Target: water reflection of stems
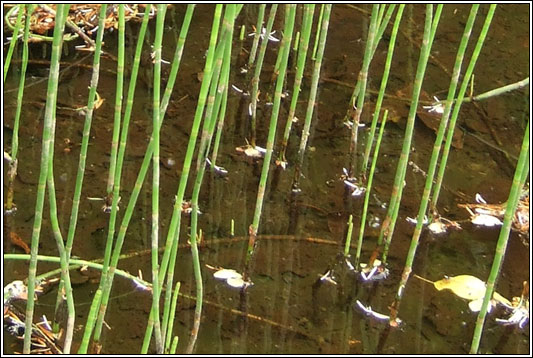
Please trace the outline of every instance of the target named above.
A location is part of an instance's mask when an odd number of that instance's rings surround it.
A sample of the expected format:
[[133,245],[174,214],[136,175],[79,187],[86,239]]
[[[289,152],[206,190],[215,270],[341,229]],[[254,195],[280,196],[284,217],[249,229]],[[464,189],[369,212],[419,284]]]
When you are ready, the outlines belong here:
[[363,176],[366,176],[366,172],[372,146],[383,99],[384,98],[388,80],[397,34],[405,5],[401,4],[398,9],[391,34],[387,55],[378,96],[376,103],[370,130],[369,134],[368,134],[363,157],[362,172]]
[[[416,226],[413,234],[404,270],[396,298],[391,311],[391,319],[395,318],[397,314],[402,296],[403,291],[407,283],[418,244],[426,213],[439,155],[444,134],[451,110],[452,104],[460,74],[463,60],[466,49],[477,13],[479,5],[473,5],[469,17],[467,21],[457,54],[449,89],[446,103],[437,134],[431,157],[423,193],[418,213]],[[383,259],[385,262],[388,252],[388,244],[383,252]],[[466,85],[470,79],[465,78],[462,88],[466,89]]]
[[[54,125],[54,109],[57,100],[59,69],[59,60],[61,56],[62,40],[65,22],[69,9],[69,5],[58,4],[57,8],[56,25],[54,29],[54,36],[52,46],[52,52],[48,86],[47,93],[47,101],[44,121],[39,182],[37,190],[37,195],[34,214],[35,215],[31,243],[31,253],[28,272],[28,296],[27,300],[25,326],[30,328],[33,323],[35,292],[35,281],[37,266],[37,258],[42,220],[45,191],[45,187],[48,174],[52,129]],[[29,354],[31,349],[31,334],[25,334],[24,341],[23,354]]]
[[331,10],[331,5],[323,4],[325,7],[324,15],[321,23],[319,23],[321,34],[318,51],[314,65],[311,85],[308,102],[307,103],[306,115],[298,152],[298,160],[296,164],[293,181],[293,190],[298,188],[301,170],[303,163],[304,156],[314,111],[320,73],[328,30]]
[[280,153],[278,158],[280,163],[286,163],[285,153],[289,137],[292,124],[295,119],[295,113],[304,71],[308,49],[314,11],[315,5],[313,4],[304,4],[304,11],[302,27],[302,35],[301,35],[298,53],[297,66],[294,82],[290,107],[284,132],[281,145]]
[[[276,82],[276,86],[268,136],[266,149],[258,191],[253,221],[249,229],[250,240],[249,241],[246,259],[246,266],[249,263],[254,250],[254,245],[258,230],[262,209],[265,191],[273,149],[280,106],[283,87],[292,37],[293,30],[294,26],[295,10],[296,5],[288,5],[285,20],[285,26],[283,36],[287,38],[287,42],[282,42],[278,56],[283,56],[280,66],[280,72]],[[245,280],[247,277],[247,270],[245,270]]]
[[470,351],[471,354],[477,354],[482,333],[484,323],[488,307],[493,294],[495,283],[499,275],[504,257],[515,211],[529,170],[529,120],[525,130],[520,155],[516,169],[508,199],[502,228],[498,240],[491,270],[487,281],[487,285],[482,306],[477,318],[476,325]]
[[[250,143],[253,149],[256,145],[256,115],[257,109],[259,81],[262,68],[263,62],[266,52],[267,45],[269,41],[269,37],[273,26],[278,4],[272,4],[270,11],[265,33],[262,37],[262,40],[256,64],[255,63],[254,75],[252,81],[251,99],[249,115],[251,116],[251,128]],[[258,29],[258,31],[262,31],[262,29]]]

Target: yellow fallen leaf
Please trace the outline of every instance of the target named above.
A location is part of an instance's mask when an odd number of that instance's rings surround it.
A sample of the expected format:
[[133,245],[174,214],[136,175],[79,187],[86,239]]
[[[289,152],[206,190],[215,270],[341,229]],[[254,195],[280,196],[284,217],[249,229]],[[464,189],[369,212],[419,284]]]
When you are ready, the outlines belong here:
[[444,289],[448,289],[452,291],[456,296],[469,300],[476,300],[484,297],[485,293],[485,283],[481,280],[476,277],[469,275],[460,275],[453,277],[446,277],[442,280],[436,281],[434,283],[435,288],[440,291]]
[[[480,300],[482,301],[485,295],[486,286],[485,282],[474,276],[468,275],[462,275],[451,277],[446,277],[443,279],[433,282],[417,275],[414,276],[418,278],[433,284],[436,289],[440,291],[444,289],[449,289],[457,296],[470,301],[475,301]],[[510,301],[498,293],[494,291],[492,299],[508,307],[513,307]],[[480,302],[472,302],[473,312],[477,307]]]

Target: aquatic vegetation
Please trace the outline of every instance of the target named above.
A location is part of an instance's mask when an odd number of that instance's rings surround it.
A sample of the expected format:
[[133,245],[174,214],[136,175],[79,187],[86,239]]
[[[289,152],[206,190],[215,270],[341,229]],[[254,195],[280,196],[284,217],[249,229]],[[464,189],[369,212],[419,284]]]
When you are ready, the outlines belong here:
[[[471,344],[471,353],[523,353],[529,340],[529,254],[529,142],[529,77],[525,52],[525,5],[496,5],[334,4],[87,5],[46,5],[8,4],[4,7],[7,36],[4,67],[4,158],[5,167],[4,276],[9,284],[4,287],[4,333],[13,337],[5,353],[79,353],[318,354],[456,354]],[[411,276],[437,278],[429,289]],[[483,326],[490,309],[490,331]]]

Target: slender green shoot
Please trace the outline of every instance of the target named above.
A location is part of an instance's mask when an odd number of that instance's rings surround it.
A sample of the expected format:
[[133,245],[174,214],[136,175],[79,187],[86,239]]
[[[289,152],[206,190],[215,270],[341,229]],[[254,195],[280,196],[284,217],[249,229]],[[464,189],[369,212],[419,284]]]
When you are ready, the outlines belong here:
[[359,268],[360,258],[365,228],[366,226],[366,220],[370,198],[370,195],[372,187],[373,178],[374,174],[379,153],[379,150],[387,119],[388,114],[388,110],[385,110],[382,121],[376,144],[372,161],[366,189],[364,202],[361,219],[360,229],[355,260],[355,266],[357,270]]
[[294,82],[290,107],[288,116],[282,140],[280,152],[278,159],[278,163],[284,167],[285,167],[287,160],[285,156],[292,124],[295,119],[295,114],[301,86],[307,55],[315,6],[314,4],[304,4],[304,11],[302,27],[302,35],[300,39],[299,49],[297,63],[297,67]]
[[249,57],[248,64],[248,68],[252,67],[255,60],[257,50],[259,42],[263,27],[264,16],[265,12],[266,4],[260,4],[259,7],[256,26],[256,30],[255,30],[253,42]]
[[[27,11],[26,18],[26,25],[25,27],[29,28],[30,19],[33,9],[33,5],[29,5],[27,10],[25,4],[20,4],[15,6],[19,9],[17,9],[17,16],[11,39],[9,48],[5,59],[3,80],[4,84],[6,79],[14,49],[19,37],[19,35],[22,25],[22,17],[25,11]],[[26,43],[25,48],[27,45],[27,37],[24,42]]]
[[373,142],[382,103],[385,93],[388,81],[389,74],[397,36],[399,26],[405,5],[401,4],[398,9],[391,35],[387,55],[378,96],[371,126],[366,142],[363,160],[362,173],[366,176],[367,167]]
[[254,75],[252,79],[252,84],[250,109],[249,113],[251,117],[250,144],[255,149],[256,143],[256,119],[257,105],[259,93],[259,87],[260,75],[262,70],[263,62],[266,53],[267,45],[269,41],[269,35],[272,29],[277,10],[278,4],[272,4],[269,15],[265,32],[265,36],[262,36],[261,46],[260,47],[257,60],[254,71]]
[[489,29],[492,18],[496,9],[496,5],[491,5],[487,14],[487,16],[475,48],[474,48],[470,62],[465,74],[458,96],[455,102],[452,115],[450,119],[446,137],[446,141],[444,147],[435,184],[432,193],[430,206],[432,213],[437,213],[437,206],[441,187],[451,146],[455,126],[459,113],[468,85],[471,76],[474,70],[477,59],[480,53],[485,39]]
[[266,149],[259,186],[257,196],[253,222],[249,229],[250,236],[246,259],[246,267],[251,262],[258,230],[262,209],[272,154],[275,137],[283,87],[293,33],[296,9],[296,5],[288,5],[287,3],[286,8],[285,25],[283,35],[287,40],[282,42],[278,56],[282,56],[280,67],[279,75],[276,81],[275,91],[269,130]]
[[[40,170],[36,201],[34,213],[34,220],[31,244],[31,255],[28,272],[27,297],[25,327],[31,327],[33,323],[34,308],[35,300],[35,280],[37,268],[37,259],[43,211],[46,181],[48,176],[48,171],[50,156],[50,150],[52,129],[54,125],[54,109],[56,105],[58,89],[59,65],[63,41],[63,35],[66,18],[69,10],[69,5],[58,4],[57,9],[52,48],[52,52],[47,93],[43,133]],[[24,339],[23,354],[29,354],[31,349],[31,334],[25,334]]]
[[470,354],[478,354],[478,351],[486,315],[489,303],[492,298],[496,281],[499,276],[506,250],[512,223],[523,186],[523,177],[527,175],[529,162],[529,121],[528,121],[523,139],[521,150],[514,176],[509,196],[507,202],[503,223],[498,240],[491,270],[488,279],[482,306],[477,318],[476,324],[470,350]]

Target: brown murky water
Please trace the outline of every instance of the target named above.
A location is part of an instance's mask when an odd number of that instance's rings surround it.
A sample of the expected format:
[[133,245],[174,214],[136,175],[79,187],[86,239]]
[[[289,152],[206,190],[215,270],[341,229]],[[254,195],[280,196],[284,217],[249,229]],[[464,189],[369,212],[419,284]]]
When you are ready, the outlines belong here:
[[[410,166],[389,258],[390,277],[376,285],[357,283],[349,273],[339,275],[337,285],[316,285],[317,278],[336,265],[349,213],[354,215],[354,235],[358,235],[362,199],[346,199],[341,175],[348,162],[349,132],[342,122],[352,89],[342,84],[354,84],[362,59],[370,6],[362,5],[353,8],[339,4],[333,8],[316,112],[303,173],[302,194],[293,202],[290,195],[293,167],[281,172],[272,167],[260,227],[260,234],[246,309],[250,315],[247,321],[230,309],[239,309],[239,292],[216,281],[204,264],[243,270],[248,226],[252,220],[262,162],[247,161],[234,148],[245,144],[247,103],[231,91],[218,163],[230,172],[224,179],[207,174],[202,188],[200,225],[207,241],[200,251],[205,292],[203,316],[196,353],[389,354],[460,354],[468,352],[477,315],[468,310],[467,302],[446,291],[438,292],[429,284],[412,278],[408,284],[398,316],[406,323],[383,339],[386,325],[372,320],[353,308],[356,298],[386,315],[395,294],[413,229],[404,218],[416,216],[425,178]],[[464,133],[462,149],[452,149],[439,206],[445,217],[462,222],[463,229],[442,237],[422,236],[412,272],[435,281],[446,275],[470,274],[486,280],[490,271],[499,229],[475,227],[467,222],[468,213],[456,204],[473,202],[477,192],[492,204],[506,201],[529,110],[529,92],[523,89],[463,107],[458,124]],[[166,234],[200,84],[196,74],[202,71],[213,7],[199,4],[195,12],[175,90],[163,126],[160,151],[164,161],[173,160],[177,164],[161,166],[161,208],[162,230]],[[475,73],[475,90],[478,94],[529,76],[529,7],[525,5],[499,5]],[[60,226],[67,228],[84,119],[68,108],[85,105],[91,70],[80,66],[62,65],[57,118],[55,168]],[[47,65],[29,65],[20,133],[19,167],[15,198],[18,208],[12,229],[29,243],[40,160],[42,121],[46,89]],[[150,294],[136,290],[130,282],[116,278],[106,320],[112,329],[104,335],[103,353],[138,353],[141,346],[151,302]],[[113,60],[103,59],[98,92],[106,99],[102,108],[95,112],[82,198],[103,196],[105,192],[112,126],[115,80]],[[457,46],[470,6],[446,4],[431,54],[440,62],[430,61],[423,89],[431,96],[445,97],[450,79],[443,68],[451,72]],[[121,201],[127,204],[151,131],[151,72],[147,70],[140,74],[123,173]],[[396,121],[387,124],[374,181],[375,196],[370,204],[369,214],[381,221],[387,211],[380,205],[388,201],[403,136],[407,107],[404,101],[385,100],[384,107],[395,111]],[[419,43],[423,27],[423,6],[407,5],[402,22],[404,34],[399,34],[387,93],[404,91],[414,77],[419,50],[405,35]],[[73,255],[89,260],[103,257],[108,216],[100,210],[101,203],[82,200]],[[506,298],[520,295],[523,281],[531,279],[529,241],[512,232],[497,289]],[[482,353],[526,354],[530,346],[529,323],[524,330],[501,327],[488,315],[481,346]],[[126,237],[123,253],[148,250],[150,238],[150,188],[143,189]],[[10,150],[20,55],[16,53],[4,89],[4,150]],[[417,121],[410,160],[425,170],[435,136],[428,123]],[[179,353],[185,349],[194,315],[194,301],[183,296],[179,301],[174,332],[180,337]],[[74,288],[79,338],[97,284],[81,280]],[[185,7],[176,5],[168,11],[163,58],[171,58]],[[176,270],[183,294],[195,296],[195,288],[189,249],[181,249]],[[243,44],[235,42],[232,82],[243,89],[245,76],[238,74],[253,40],[247,36]],[[387,47],[381,43],[371,67],[369,89],[378,89]],[[119,268],[135,273],[140,269],[149,276],[151,259],[146,255],[120,261]],[[47,214],[43,223],[39,254],[57,255]],[[26,262],[4,261],[4,282],[27,277]],[[259,110],[258,145],[265,146],[270,110],[262,99]],[[52,316],[56,289],[39,297],[36,314]],[[262,91],[268,93],[270,72],[279,46],[273,43],[267,53]],[[289,163],[295,162],[302,121],[294,125],[288,152]],[[248,29],[255,23],[256,6],[246,5],[237,21]],[[367,227],[362,257],[365,261],[375,245],[378,230]],[[133,57],[138,25],[127,25],[127,62]],[[72,50],[61,59],[67,63],[91,64],[91,57]],[[31,46],[30,59],[46,60],[50,48],[39,44]],[[116,33],[105,35],[105,51],[116,52]],[[482,6],[472,35],[477,39],[488,5]],[[371,94],[362,120],[368,123],[375,96]],[[289,103],[284,101],[280,115],[280,127],[284,125]],[[4,239],[4,252],[17,253],[21,250]],[[336,241],[336,245],[301,240],[310,237]],[[184,219],[180,241],[186,242],[188,220]],[[310,82],[307,77],[300,99],[306,100]],[[55,267],[41,262],[37,271],[45,272]],[[230,238],[230,221],[235,220],[235,238]],[[304,118],[305,106],[298,107],[297,117]],[[290,215],[291,204],[296,203],[297,215]],[[274,26],[280,32],[282,15]],[[19,349],[6,345],[5,352]]]

